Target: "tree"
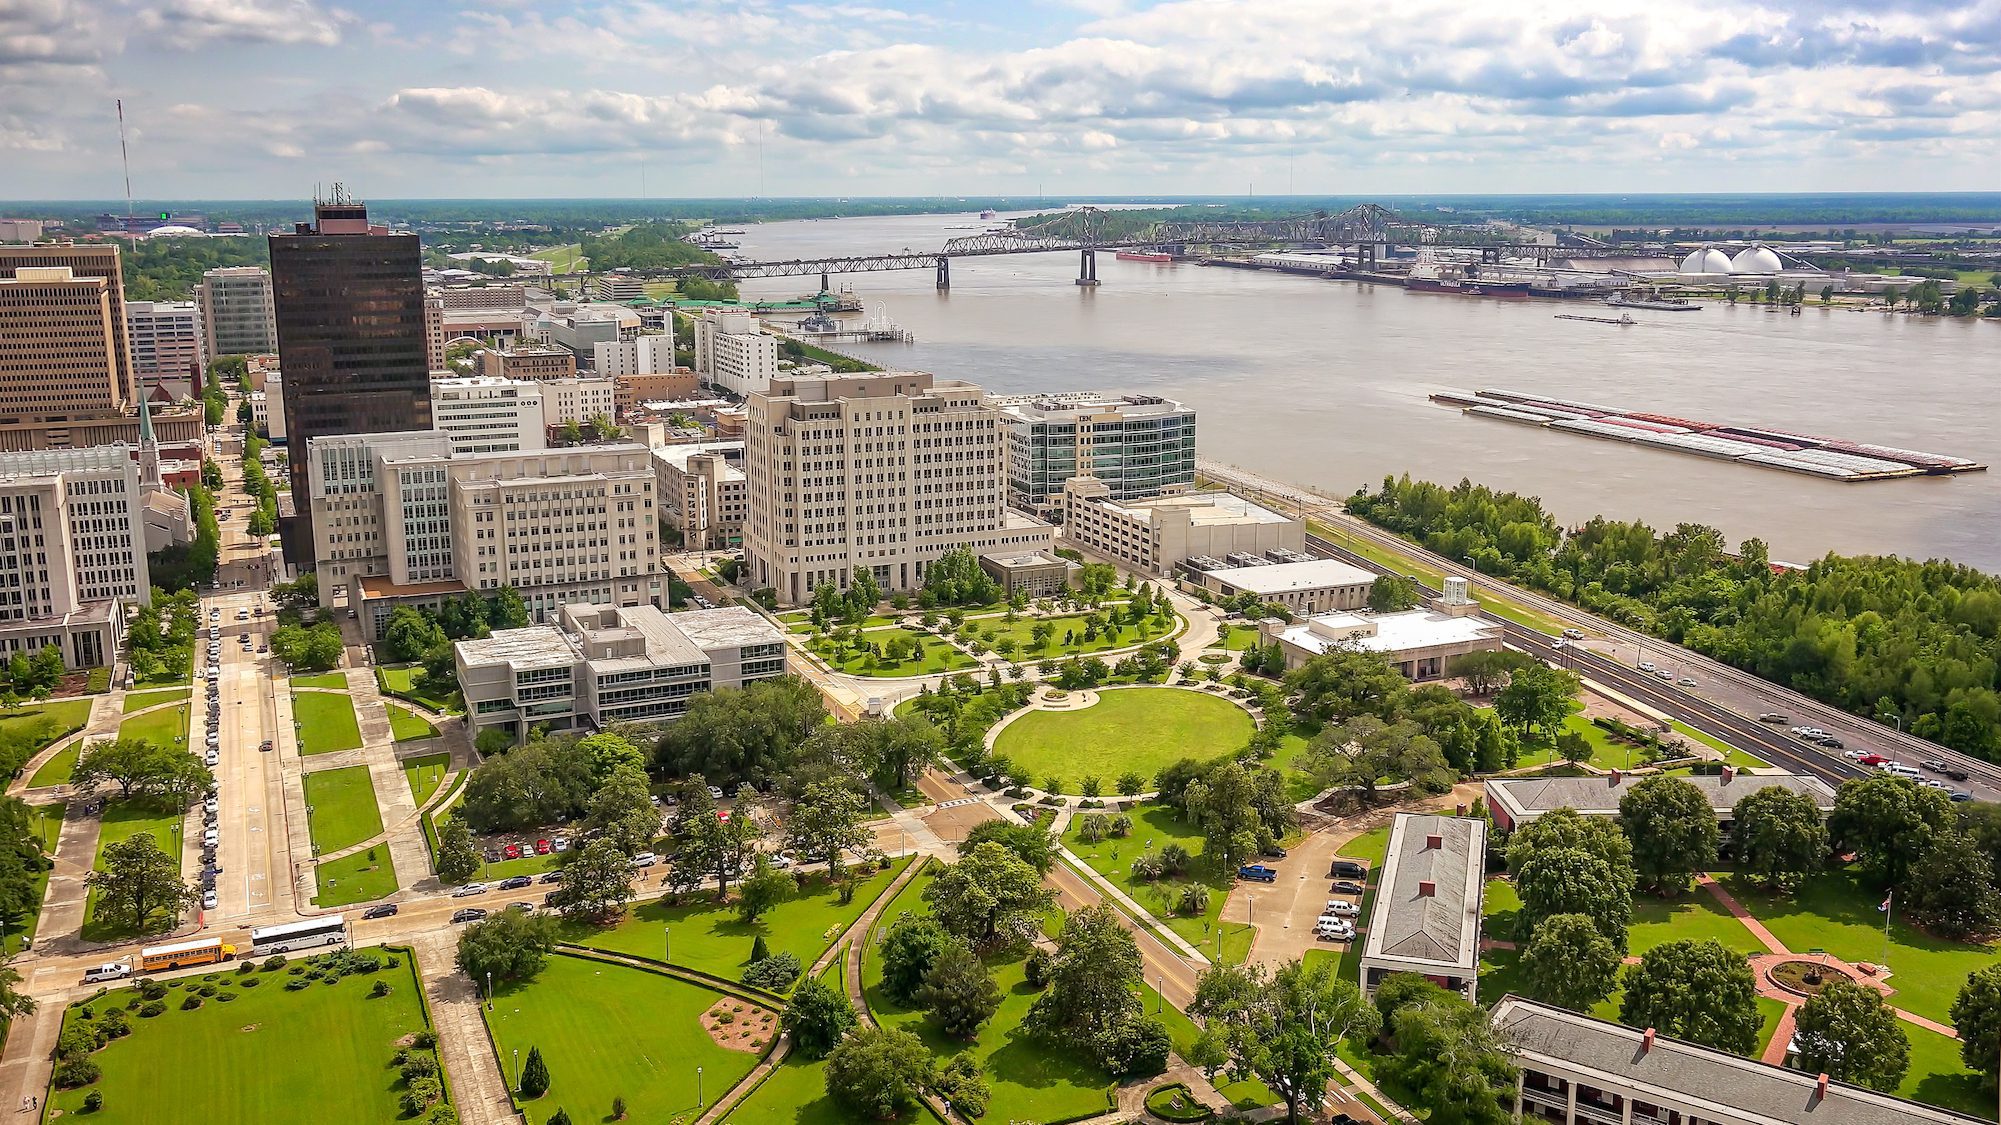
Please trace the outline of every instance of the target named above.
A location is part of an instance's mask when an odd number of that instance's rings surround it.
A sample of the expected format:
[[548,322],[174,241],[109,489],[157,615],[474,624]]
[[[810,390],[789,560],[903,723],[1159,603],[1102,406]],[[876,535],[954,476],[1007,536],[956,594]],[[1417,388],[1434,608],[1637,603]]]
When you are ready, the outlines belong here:
[[1411,609],[1419,603],[1419,592],[1416,581],[1404,575],[1384,574],[1375,578],[1371,586],[1368,601],[1368,608],[1371,612],[1380,613],[1396,612]]
[[128,799],[156,785],[171,773],[177,759],[187,759],[191,757],[184,749],[160,746],[142,739],[123,737],[111,740],[98,740],[85,748],[72,772],[71,784],[81,790],[89,790],[105,780],[119,785],[121,799]]
[[787,676],[758,682],[742,689],[724,688],[692,696],[686,714],[666,728],[657,750],[657,764],[667,773],[682,776],[698,773],[713,779],[762,781],[784,770],[799,746],[826,722],[827,712],[818,690],[799,677]]
[[519,1079],[519,1093],[525,1098],[538,1098],[546,1093],[551,1083],[551,1076],[538,1046],[531,1046],[530,1051],[522,1066]]
[[957,863],[946,865],[924,892],[925,899],[932,904],[934,915],[945,929],[981,949],[1023,941],[1037,929],[1041,914],[1054,899],[1053,892],[1041,886],[1040,873],[1008,848],[988,841],[977,846]]
[[551,903],[567,918],[603,922],[617,918],[634,893],[632,859],[617,842],[603,837],[589,841],[569,853],[563,868],[563,880],[552,894]]
[[1907,779],[1881,774],[1872,777],[1845,781],[1837,792],[1836,805],[1828,821],[1830,843],[1836,852],[1853,852],[1864,879],[1879,888],[1905,885],[1911,868],[1929,847],[1935,834],[1955,824],[1951,803],[1943,792],[1919,786]]
[[585,759],[594,784],[604,785],[621,770],[635,771],[644,779],[647,768],[646,752],[624,735],[614,731],[601,731],[576,739],[573,750]]
[[870,809],[866,800],[848,784],[834,780],[823,780],[807,786],[794,803],[790,817],[786,823],[786,845],[805,862],[827,861],[830,880],[842,881],[847,852],[863,850],[872,838],[872,833],[863,825]]
[[933,963],[958,940],[929,916],[905,915],[893,923],[884,940],[881,953],[884,991],[893,999],[902,1004],[914,1004]]
[[1371,1035],[1380,1022],[1375,1010],[1363,999],[1355,982],[1341,979],[1332,964],[1324,959],[1313,962],[1287,961],[1274,972],[1262,965],[1216,965],[1203,973],[1188,1011],[1204,1020],[1208,1030],[1189,1063],[1212,1068],[1227,1065],[1232,1080],[1254,1078],[1286,1100],[1289,1121],[1298,1121],[1301,1110],[1318,1106],[1335,1071],[1334,1058],[1342,1039]]
[[1470,691],[1476,695],[1486,695],[1505,687],[1514,672],[1536,662],[1524,653],[1505,649],[1473,650],[1454,658],[1447,664],[1446,673],[1448,677],[1464,681]]
[[1513,1120],[1512,1109],[1517,1073],[1508,1046],[1483,1010],[1448,992],[1427,1002],[1411,1004],[1396,1011],[1388,1030],[1395,1050],[1377,1063],[1377,1079],[1390,1081],[1411,1092],[1410,1103],[1427,1107],[1433,1125],[1502,1125]]
[[457,962],[459,969],[482,988],[489,979],[496,982],[533,979],[541,970],[557,939],[557,920],[552,916],[504,909],[460,932],[457,948]]
[[179,856],[168,856],[151,832],[143,831],[102,848],[103,869],[87,875],[87,884],[97,891],[97,916],[134,933],[144,933],[154,924],[156,913],[164,912],[164,921],[169,927],[181,911],[201,901],[199,891],[179,877]]
[[754,791],[740,788],[737,804],[727,817],[719,816],[698,774],[685,787],[674,835],[682,850],[682,858],[675,865],[676,879],[685,874],[697,882],[710,877],[717,879],[717,900],[727,897],[729,883],[750,867],[761,833],[755,822]]
[[1820,810],[1810,797],[1779,786],[1767,786],[1739,800],[1733,810],[1733,843],[1740,872],[1772,889],[1790,893],[1823,868],[1829,851],[1829,834]]
[[791,996],[781,1017],[781,1026],[791,1035],[793,1044],[809,1058],[823,1058],[850,1031],[857,1026],[858,1018],[851,1001],[841,991],[819,979],[809,979],[799,984]]
[[1958,991],[1949,1013],[1952,1024],[1958,1033],[1962,1060],[1969,1070],[1985,1075],[1991,1082],[2001,1068],[2001,963],[1985,965],[1971,973]]
[[932,1057],[918,1036],[906,1031],[863,1026],[844,1037],[828,1056],[825,1070],[827,1091],[836,1101],[866,1118],[886,1120],[897,1116],[914,1105],[919,1092],[932,1078]]
[[1494,697],[1494,710],[1503,722],[1525,733],[1539,731],[1552,738],[1571,713],[1572,705],[1581,689],[1581,679],[1574,671],[1555,669],[1536,661],[1514,672],[1507,685]]
[[18,971],[6,966],[0,966],[0,1018],[10,1021],[33,1013],[39,1007],[36,1001],[18,990],[22,979]]
[[1373,715],[1363,715],[1324,729],[1313,738],[1299,767],[1313,778],[1315,785],[1353,790],[1364,800],[1372,799],[1380,781],[1409,781],[1420,791],[1434,793],[1447,791],[1458,778],[1439,745],[1414,722],[1401,720],[1387,724]]
[[982,843],[993,842],[1007,848],[1041,874],[1047,874],[1055,864],[1058,846],[1053,832],[1035,823],[1017,824],[1001,819],[994,819],[981,822],[969,831],[966,838],[956,846],[961,857],[967,855]]
[[1368,714],[1387,721],[1395,718],[1409,689],[1409,681],[1381,654],[1344,649],[1313,657],[1285,677],[1288,688],[1299,695],[1296,713],[1324,723]]
[[943,735],[930,722],[920,718],[892,717],[888,718],[865,718],[852,725],[852,732],[861,744],[862,758],[858,763],[879,786],[890,791],[900,791],[914,784],[917,777],[944,758]]
[[649,778],[644,770],[621,762],[588,798],[584,829],[586,833],[597,833],[614,844],[629,857],[650,849],[661,828],[661,815],[653,804]]
[[983,963],[965,942],[954,940],[933,959],[915,996],[917,1005],[935,1017],[946,1034],[963,1039],[972,1039],[998,1009],[1002,996]]
[[1591,919],[1601,934],[1623,954],[1627,946],[1627,930],[1632,918],[1631,874],[1617,870],[1600,858],[1576,847],[1537,850],[1516,875],[1516,888],[1523,905],[1518,913],[1516,941],[1530,943],[1543,920],[1565,914],[1581,914]]
[[1756,1006],[1757,989],[1746,957],[1713,940],[1681,940],[1664,943],[1645,953],[1639,963],[1627,968],[1619,1021],[1633,1027],[1651,1027],[1664,1034],[1747,1056],[1755,1050],[1762,1019]]
[[1598,928],[1593,919],[1581,914],[1559,914],[1542,919],[1519,960],[1530,996],[1574,1011],[1588,1011],[1615,990],[1622,961],[1621,952]]
[[1677,777],[1649,777],[1630,787],[1620,800],[1619,824],[1632,843],[1634,870],[1640,880],[1660,894],[1685,891],[1695,874],[1708,870],[1716,861],[1721,833],[1709,800],[1695,786]]
[[760,852],[754,860],[751,871],[743,880],[739,889],[738,912],[745,923],[755,922],[767,910],[792,897],[797,888],[793,879],[784,872],[772,867],[767,856]]
[[1023,1025],[1031,1034],[1079,1046],[1095,1045],[1099,1035],[1139,1014],[1139,1003],[1132,989],[1141,981],[1142,961],[1132,932],[1123,925],[1113,907],[1100,903],[1070,912],[1065,919],[1050,974],[1050,986],[1032,1005]]
[[1903,900],[1912,914],[1922,920],[1929,929],[1946,937],[1961,938],[1990,933],[2001,918],[2001,897],[1994,886],[1991,865],[1966,834],[1956,831],[1944,831],[1934,834],[1930,844],[1911,869],[1910,879],[1899,887],[1906,893]]
[[481,867],[482,861],[469,829],[459,817],[452,817],[445,820],[438,830],[438,843],[436,859],[436,871],[441,882],[448,884],[462,884],[471,879]]
[[1625,872],[1626,882],[1631,883],[1632,854],[1630,842],[1613,820],[1580,814],[1574,809],[1564,807],[1555,809],[1516,828],[1509,836],[1506,851],[1507,866],[1510,872],[1518,875],[1529,859],[1540,853],[1565,848],[1582,850],[1603,860],[1616,872]]
[[953,1056],[934,1076],[931,1084],[933,1091],[965,1119],[970,1121],[985,1114],[990,1095],[990,1090],[979,1064],[968,1051]]
[[1885,1092],[1894,1092],[1901,1085],[1909,1065],[1909,1041],[1900,1028],[1898,1017],[1879,991],[1838,978],[1827,980],[1819,993],[1808,998],[1798,1011],[1795,1035],[1802,1069]]
[[309,626],[285,625],[273,633],[270,643],[271,651],[295,671],[323,671],[337,667],[344,650],[344,642],[339,627],[330,622]]

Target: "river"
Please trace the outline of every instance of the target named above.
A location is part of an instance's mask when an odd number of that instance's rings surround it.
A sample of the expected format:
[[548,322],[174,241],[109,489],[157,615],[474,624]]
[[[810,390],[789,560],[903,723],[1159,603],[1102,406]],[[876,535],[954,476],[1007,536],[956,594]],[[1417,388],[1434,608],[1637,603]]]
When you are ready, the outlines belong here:
[[[1687,520],[1719,526],[1731,541],[1761,535],[1779,560],[1807,561],[1828,551],[1942,557],[2001,573],[2001,472],[1845,484],[1462,415],[1426,400],[1437,389],[1503,388],[1729,423],[1763,425],[2001,463],[1994,385],[2001,380],[2001,324],[1808,307],[1802,316],[1715,301],[1696,314],[1634,311],[1630,328],[1553,319],[1557,312],[1594,312],[1569,302],[1509,301],[1408,293],[1401,289],[1267,273],[1098,259],[1099,288],[1075,287],[1076,253],[954,259],[950,292],[937,292],[929,269],[847,276],[872,316],[879,307],[916,336],[916,344],[841,345],[876,363],[975,381],[996,394],[1085,389],[1161,394],[1195,406],[1202,455],[1340,496],[1394,473],[1449,483],[1463,478],[1539,496],[1561,521],[1577,523],[1594,514],[1643,519],[1662,529]],[[987,224],[965,214],[783,222],[747,227],[741,252],[758,261],[933,248]],[[805,278],[746,282],[746,294],[791,296],[813,288]]]

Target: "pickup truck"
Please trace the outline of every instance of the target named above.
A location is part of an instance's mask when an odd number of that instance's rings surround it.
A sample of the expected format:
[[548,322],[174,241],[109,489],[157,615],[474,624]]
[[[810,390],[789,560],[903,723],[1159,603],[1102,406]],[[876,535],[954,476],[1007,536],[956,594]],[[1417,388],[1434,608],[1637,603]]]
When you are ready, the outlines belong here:
[[1260,864],[1250,864],[1239,867],[1237,874],[1239,878],[1270,883],[1276,881],[1278,874],[1276,869]]

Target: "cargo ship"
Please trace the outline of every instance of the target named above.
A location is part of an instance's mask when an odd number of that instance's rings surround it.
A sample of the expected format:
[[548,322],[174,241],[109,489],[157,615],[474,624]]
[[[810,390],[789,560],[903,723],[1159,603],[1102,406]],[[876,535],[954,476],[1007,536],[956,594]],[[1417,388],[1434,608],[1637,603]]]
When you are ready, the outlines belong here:
[[1636,296],[1622,292],[1613,295],[1606,300],[1607,305],[1618,308],[1633,308],[1656,311],[1680,312],[1685,311],[1699,311],[1701,306],[1690,301],[1660,297]]
[[1115,253],[1116,260],[1161,263],[1170,263],[1174,260],[1172,255],[1167,253],[1120,250]]

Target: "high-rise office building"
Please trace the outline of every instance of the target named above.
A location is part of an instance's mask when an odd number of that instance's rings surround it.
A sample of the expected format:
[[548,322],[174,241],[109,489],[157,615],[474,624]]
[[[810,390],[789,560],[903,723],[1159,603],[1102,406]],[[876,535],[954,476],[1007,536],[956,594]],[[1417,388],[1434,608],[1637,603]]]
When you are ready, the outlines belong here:
[[535,382],[478,377],[439,379],[432,383],[431,401],[434,426],[449,435],[453,454],[530,451],[547,449],[542,385]]
[[196,299],[201,308],[204,342],[209,356],[268,354],[277,351],[277,337],[270,272],[260,266],[219,267],[205,271]]
[[198,386],[206,363],[202,315],[195,302],[132,301],[125,304],[134,375],[143,391],[166,381],[189,382],[191,390]]
[[115,413],[123,407],[116,381],[118,327],[112,318],[109,288],[103,277],[78,277],[69,266],[33,266],[16,269],[10,277],[0,278],[0,422],[33,424],[63,419],[73,415]]
[[1007,427],[1008,502],[1047,519],[1061,514],[1065,481],[1076,476],[1092,476],[1107,485],[1111,499],[1121,502],[1154,498],[1188,490],[1195,481],[1195,410],[1175,401],[1154,396],[1076,392],[1068,393],[995,397]]
[[1053,548],[1052,527],[1006,507],[1001,416],[975,384],[940,380],[925,372],[887,372],[854,375],[778,376],[766,391],[749,395],[744,470],[749,485],[744,555],[755,587],[774,587],[781,602],[807,601],[820,584],[845,588],[853,572],[867,566],[883,590],[907,590],[923,585],[925,567],[950,549],[964,547],[978,554],[1019,554]]
[[112,664],[124,626],[124,605],[148,601],[150,587],[143,510],[142,467],[125,445],[82,449],[55,449],[0,454],[0,574],[10,575],[10,584],[0,591],[0,658],[59,645],[68,669]]
[[[337,189],[333,200],[316,202],[314,223],[300,223],[292,234],[272,234],[269,239],[287,432],[294,448],[304,450],[315,437],[343,434],[430,430],[430,386],[419,238],[369,224],[365,205]],[[297,499],[295,514],[281,527],[286,553],[295,566],[311,566],[316,539],[310,506]],[[289,466],[293,497],[308,495],[307,457],[293,457]]]
[[[82,394],[60,413],[78,417],[92,411],[125,412],[138,400],[132,370],[119,249],[109,245],[0,246],[0,280],[16,278],[21,270],[69,269],[72,278],[102,280],[111,360],[109,371],[102,371],[95,357],[52,356],[49,342],[29,324],[20,325],[28,334],[0,333],[0,340],[20,363],[57,361],[57,378],[76,381],[63,384],[64,391],[73,388]],[[67,335],[61,348],[66,352],[72,345]],[[88,347],[94,353],[99,346],[94,340]],[[17,301],[25,291],[16,290]]]
[[706,382],[744,397],[767,390],[778,373],[778,340],[759,329],[751,313],[735,310],[706,310],[694,326],[694,370]]

